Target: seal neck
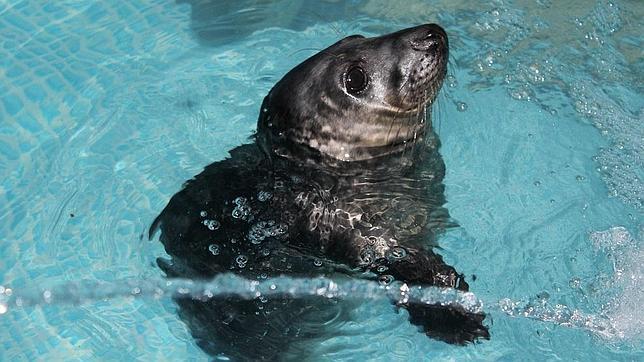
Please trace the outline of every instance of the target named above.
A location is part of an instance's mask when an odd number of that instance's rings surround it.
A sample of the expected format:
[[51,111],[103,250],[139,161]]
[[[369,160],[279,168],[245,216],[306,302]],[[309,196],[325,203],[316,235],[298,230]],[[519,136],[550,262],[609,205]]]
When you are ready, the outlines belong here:
[[[319,172],[334,174],[338,176],[372,175],[373,176],[402,174],[415,168],[415,166],[421,164],[428,158],[437,157],[440,145],[437,135],[432,131],[424,134],[411,143],[392,146],[380,151],[370,150],[376,156],[366,159],[346,161],[327,155],[305,144],[301,144],[291,141],[287,138],[272,137],[271,132],[259,132],[256,136],[258,143],[270,162],[275,167],[302,167]],[[275,142],[276,138],[280,141]]]

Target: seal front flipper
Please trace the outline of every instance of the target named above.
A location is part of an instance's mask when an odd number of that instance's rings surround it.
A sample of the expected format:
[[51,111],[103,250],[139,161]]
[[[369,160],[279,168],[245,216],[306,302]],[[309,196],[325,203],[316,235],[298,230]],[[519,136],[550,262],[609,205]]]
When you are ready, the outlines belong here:
[[[480,313],[471,313],[458,306],[447,306],[435,304],[406,303],[401,306],[408,310],[411,323],[420,327],[427,336],[453,344],[464,344],[475,341],[480,338],[489,339],[490,335],[487,327],[482,324],[486,314]],[[430,285],[440,287],[454,288],[463,291],[468,291],[469,287],[461,275],[451,266],[445,264],[441,256],[425,249],[406,249],[408,253],[405,257],[390,263],[387,271],[397,280],[416,285]]]
[[487,327],[482,324],[486,314],[470,313],[459,307],[450,306],[414,304],[405,305],[409,313],[411,323],[420,327],[427,336],[439,340],[452,344],[458,344],[460,345],[473,342],[480,338],[489,339],[490,335]]
[[[258,191],[268,187],[268,172],[265,157],[256,144],[241,145],[230,152],[230,157],[210,164],[199,174],[185,183],[182,190],[175,194],[150,226],[150,237],[159,229],[161,233],[159,239],[175,263],[183,263],[187,268],[180,268],[187,272],[180,277],[203,277],[210,278],[219,272],[228,270],[228,262],[218,263],[229,258],[234,259],[232,248],[226,248],[224,244],[246,233],[248,228],[248,220],[252,215],[235,218],[231,214],[237,207],[234,200],[247,200],[248,205],[237,209],[246,211],[253,202],[251,198],[256,197]],[[212,245],[219,248],[218,258],[214,258]],[[255,211],[260,212],[260,207],[254,207]]]

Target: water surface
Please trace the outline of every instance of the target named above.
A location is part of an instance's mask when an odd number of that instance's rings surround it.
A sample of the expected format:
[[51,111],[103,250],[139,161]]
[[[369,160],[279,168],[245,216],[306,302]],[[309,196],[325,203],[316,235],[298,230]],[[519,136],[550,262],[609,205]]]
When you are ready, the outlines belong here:
[[469,276],[471,288],[490,314],[492,339],[469,347],[456,347],[428,339],[392,309],[386,298],[368,298],[336,336],[315,346],[319,360],[366,358],[378,360],[431,359],[474,359],[529,360],[533,359],[642,360],[643,301],[644,122],[642,34],[643,3],[635,1],[479,1],[319,1],[244,1],[233,3],[195,0],[174,2],[148,1],[110,3],[82,1],[38,2],[0,2],[0,239],[0,284],[16,293],[25,290],[55,291],[49,305],[9,307],[0,317],[1,359],[113,360],[118,359],[207,359],[183,325],[168,294],[122,297],[131,287],[109,297],[87,290],[96,297],[81,305],[69,305],[58,291],[82,280],[91,285],[123,286],[123,280],[156,281],[163,276],[153,261],[164,254],[160,242],[142,237],[154,218],[185,180],[251,136],[263,96],[285,72],[313,53],[349,34],[376,35],[427,22],[440,23],[450,35],[450,74],[433,112],[447,169],[446,192],[450,213],[462,225],[439,239],[446,261]]

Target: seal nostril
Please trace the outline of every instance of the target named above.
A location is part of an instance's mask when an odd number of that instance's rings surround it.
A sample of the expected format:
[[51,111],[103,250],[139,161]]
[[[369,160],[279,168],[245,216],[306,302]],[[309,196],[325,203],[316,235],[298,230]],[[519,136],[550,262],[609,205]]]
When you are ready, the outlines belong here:
[[434,37],[430,38],[427,38],[419,40],[414,40],[410,41],[411,48],[417,51],[424,51],[422,52],[431,51],[435,51],[439,48],[440,41]]
[[440,46],[444,41],[444,37],[441,32],[436,30],[432,28],[432,29],[427,30],[411,40],[410,39],[410,44],[413,49],[419,51],[437,51]]

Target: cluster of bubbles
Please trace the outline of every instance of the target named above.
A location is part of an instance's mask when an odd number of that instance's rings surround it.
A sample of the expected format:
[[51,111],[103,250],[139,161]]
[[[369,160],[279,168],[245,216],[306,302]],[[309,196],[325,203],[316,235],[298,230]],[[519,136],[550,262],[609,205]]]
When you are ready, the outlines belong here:
[[613,266],[612,274],[608,279],[607,289],[616,291],[617,295],[602,306],[603,313],[610,321],[618,333],[614,336],[623,337],[644,336],[644,319],[641,314],[641,307],[644,302],[644,251],[641,247],[642,243],[641,236],[644,232],[644,228],[640,230],[640,238],[635,238],[625,227],[614,227],[607,230],[593,232],[590,237],[593,244],[596,249],[607,255]]
[[200,215],[205,220],[202,220],[202,224],[212,231],[216,230],[221,226],[219,222],[215,219],[205,219],[207,217],[207,213],[206,211],[202,211],[201,210]]
[[516,301],[506,298],[497,303],[502,312],[514,317],[524,317],[541,321],[554,323],[558,325],[585,329],[606,337],[611,337],[619,334],[609,319],[597,315],[584,313],[583,311],[569,307],[563,304],[559,304],[551,305],[546,298],[539,298],[535,300],[520,301]]
[[253,217],[251,208],[246,197],[238,197],[232,201],[235,205],[235,206],[232,212],[232,217],[237,219],[241,219],[245,221],[251,221]]
[[[585,14],[575,19],[573,24],[555,23],[527,17],[521,11],[509,9],[495,9],[482,13],[473,28],[472,34],[479,33],[481,39],[488,39],[470,66],[481,75],[470,86],[478,88],[492,86],[495,79],[502,79],[511,97],[517,100],[532,101],[553,115],[563,112],[573,112],[589,120],[610,143],[593,158],[599,165],[598,170],[609,189],[610,194],[639,209],[644,208],[644,174],[642,170],[644,155],[642,144],[642,121],[643,113],[638,110],[637,97],[638,62],[622,47],[617,39],[634,39],[639,35],[632,23],[635,16],[614,3],[601,1],[593,7],[588,7]],[[545,41],[541,35],[546,29],[556,34]],[[587,58],[582,61],[578,61],[579,54],[587,54]]]
[[247,238],[251,243],[255,244],[259,244],[267,238],[271,237],[275,237],[283,235],[287,232],[288,228],[287,224],[279,223],[279,224],[272,220],[266,221],[260,221],[251,226],[251,228],[248,233]]
[[611,141],[609,145],[600,149],[599,154],[592,159],[599,164],[597,170],[608,187],[610,195],[616,197],[638,209],[644,209],[644,174],[642,166],[644,162],[644,127],[642,127],[644,114],[634,115],[624,110],[605,93],[589,83],[579,81],[573,88],[572,92],[577,100],[575,104],[576,111],[591,121],[598,130]]
[[[378,275],[378,281],[381,285],[386,286],[392,284],[395,280],[394,276],[386,273],[390,268],[386,265],[379,263],[379,260],[375,257],[376,253],[372,247],[366,247],[361,252],[360,256],[364,264],[369,264],[372,271],[375,271]],[[386,251],[385,256],[386,261],[391,262],[395,262],[404,258],[407,257],[408,253],[406,249],[400,246],[395,246]],[[380,239],[382,238],[368,237],[371,239]]]

